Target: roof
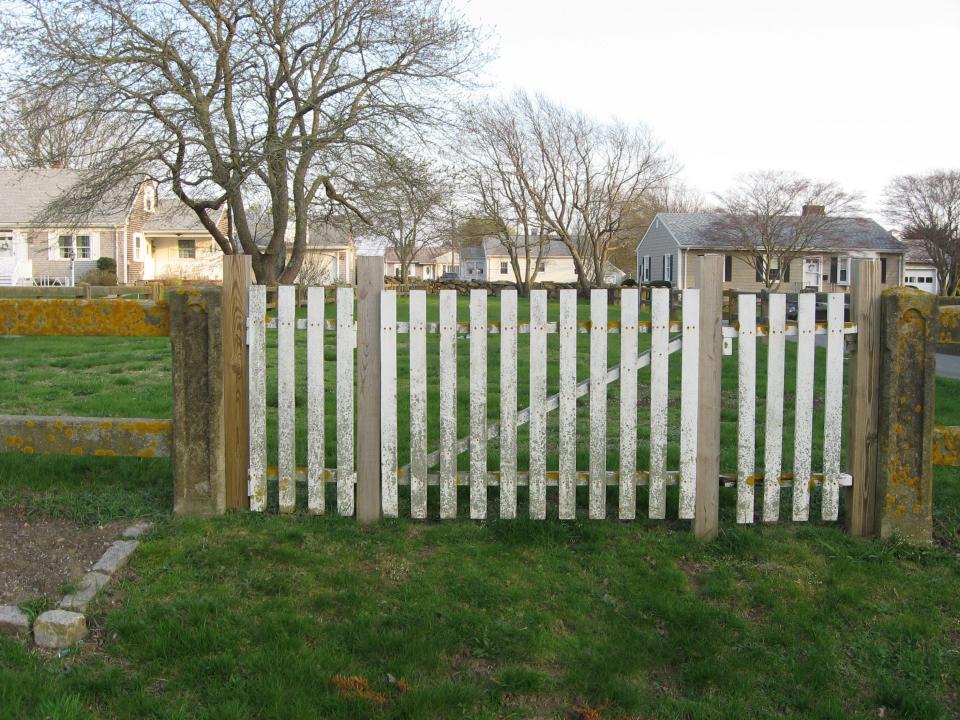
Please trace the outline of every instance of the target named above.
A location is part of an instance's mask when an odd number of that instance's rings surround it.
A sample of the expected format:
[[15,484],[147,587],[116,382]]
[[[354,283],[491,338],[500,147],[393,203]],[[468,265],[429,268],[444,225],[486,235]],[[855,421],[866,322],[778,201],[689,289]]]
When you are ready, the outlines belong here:
[[[885,251],[897,253],[904,252],[905,248],[890,232],[871,219],[854,217],[834,217],[829,224],[829,237],[823,237],[823,243],[816,246],[826,250],[858,250]],[[721,215],[715,213],[658,213],[651,228],[655,227],[658,221],[664,225],[682,248],[709,249],[733,249],[724,239],[717,237],[714,227]],[[794,216],[789,219],[798,220],[800,216]]]
[[[10,169],[0,170],[0,223],[19,224],[33,224],[50,203],[60,198],[82,180],[83,174],[80,170],[35,168],[22,170]],[[133,187],[125,189],[120,188],[101,199],[84,220],[85,224],[105,226],[124,223],[131,208],[134,191]]]
[[[194,210],[177,199],[166,198],[161,200],[156,211],[149,216],[144,225],[145,233],[208,233]],[[207,211],[211,217],[218,218],[221,210]]]
[[[565,244],[558,239],[547,236],[534,235],[529,237],[529,243],[532,249],[536,249],[542,240],[546,245],[546,250],[544,257],[552,258],[565,257],[570,257],[571,253]],[[502,256],[508,256],[509,254],[503,243],[497,238],[489,237],[483,239],[482,243],[484,251],[487,257]]]
[[[412,264],[425,264],[434,262],[439,257],[453,251],[451,247],[437,246],[427,246],[421,248],[417,253],[415,258],[412,260]],[[393,247],[387,247],[384,256],[386,262],[398,263],[399,259],[398,255]]]
[[480,245],[468,245],[466,246],[461,246],[460,253],[461,260],[484,260],[484,248]]
[[[313,222],[308,225],[307,243],[306,248],[320,250],[331,248],[350,247],[352,236],[350,231],[331,223]],[[263,249],[270,243],[272,228],[269,215],[254,226],[255,243]],[[295,225],[294,221],[290,220],[287,225],[285,236],[285,242],[289,247],[293,244]]]

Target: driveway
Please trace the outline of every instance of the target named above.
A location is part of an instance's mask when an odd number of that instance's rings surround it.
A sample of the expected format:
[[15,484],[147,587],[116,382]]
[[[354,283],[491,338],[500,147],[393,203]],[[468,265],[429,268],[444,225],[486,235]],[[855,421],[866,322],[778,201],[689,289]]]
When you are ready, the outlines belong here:
[[[936,365],[937,375],[953,379],[960,379],[960,355],[954,355],[942,353],[936,353]],[[820,347],[826,347],[827,336],[819,335],[815,339],[816,345]],[[796,342],[796,336],[788,336],[788,340]]]

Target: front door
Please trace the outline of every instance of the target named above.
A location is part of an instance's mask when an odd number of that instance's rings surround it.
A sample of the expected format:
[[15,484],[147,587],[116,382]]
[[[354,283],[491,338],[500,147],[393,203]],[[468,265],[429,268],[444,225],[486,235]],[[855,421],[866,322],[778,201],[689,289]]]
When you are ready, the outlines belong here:
[[819,291],[821,288],[821,257],[809,257],[804,259],[803,288],[814,288]]

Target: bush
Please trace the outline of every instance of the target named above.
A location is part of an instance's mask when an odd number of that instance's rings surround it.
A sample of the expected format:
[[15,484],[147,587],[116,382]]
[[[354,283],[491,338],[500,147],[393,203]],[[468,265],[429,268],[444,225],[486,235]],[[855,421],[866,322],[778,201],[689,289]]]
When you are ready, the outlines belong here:
[[[95,269],[91,270],[84,274],[82,281],[88,285],[99,286],[116,286],[118,282],[116,273],[108,270]],[[106,259],[101,257],[101,260]]]
[[107,272],[116,273],[116,262],[113,258],[107,257],[101,257],[97,259],[96,266],[97,270]]

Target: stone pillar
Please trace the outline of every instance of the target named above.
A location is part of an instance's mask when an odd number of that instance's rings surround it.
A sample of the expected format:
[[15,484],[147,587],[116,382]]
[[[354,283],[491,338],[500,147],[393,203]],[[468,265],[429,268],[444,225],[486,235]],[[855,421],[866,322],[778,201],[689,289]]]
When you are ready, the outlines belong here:
[[221,290],[217,288],[180,289],[170,294],[170,332],[172,352],[173,408],[172,431],[172,456],[175,488],[174,513],[185,515],[211,515],[224,513],[226,500],[224,461],[223,391],[223,362],[221,324]]
[[882,293],[881,352],[880,356],[877,521],[880,536],[884,538],[897,534],[913,544],[930,544],[932,540],[932,439],[934,419],[935,361],[938,333],[938,302],[936,296],[910,288],[895,288]]

